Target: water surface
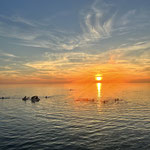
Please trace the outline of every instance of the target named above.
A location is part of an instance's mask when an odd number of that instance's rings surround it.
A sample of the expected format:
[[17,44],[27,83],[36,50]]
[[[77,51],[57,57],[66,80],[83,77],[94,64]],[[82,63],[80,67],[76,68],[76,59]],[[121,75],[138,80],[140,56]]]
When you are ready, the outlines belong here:
[[[35,149],[36,150],[40,149],[63,150],[81,150],[79,149],[88,150],[124,150],[135,149],[150,150],[150,100],[150,84],[107,84],[97,83],[95,84],[86,84],[82,85],[72,84],[65,84],[57,85],[59,84],[45,85],[1,85],[0,90],[0,97],[3,96],[8,97],[8,99],[0,100],[0,149],[3,150]],[[25,102],[20,99],[25,95],[28,96],[38,95],[41,101],[33,104],[30,100]],[[119,102],[114,100],[119,97]],[[46,100],[45,96],[50,96]]]

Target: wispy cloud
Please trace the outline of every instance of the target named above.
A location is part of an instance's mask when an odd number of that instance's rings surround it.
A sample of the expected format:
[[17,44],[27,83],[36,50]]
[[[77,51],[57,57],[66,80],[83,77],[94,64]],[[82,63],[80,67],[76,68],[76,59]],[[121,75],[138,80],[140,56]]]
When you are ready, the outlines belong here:
[[131,18],[135,16],[136,10],[129,10],[128,12],[124,14],[120,20],[120,24],[123,25],[127,25],[131,20],[132,22]]
[[150,55],[150,43],[148,40],[147,42],[143,41],[144,42],[138,42],[129,46],[121,47],[114,49],[110,50],[107,52],[105,52],[105,54],[110,56],[110,60],[108,62],[110,63],[121,64],[125,65],[129,67],[131,64],[131,66],[134,65],[142,67],[147,67],[149,64],[149,60],[148,62]]
[[26,19],[23,17],[15,15],[17,16],[13,15],[14,16],[8,16],[0,15],[0,18],[4,20],[4,21],[8,21],[16,23],[20,23],[28,26],[36,27],[38,24],[39,26],[38,22],[34,22],[28,19]]
[[[108,16],[109,11],[109,7],[105,6],[106,7],[104,11],[104,8],[98,7],[104,4],[99,5],[98,2],[99,1],[95,1],[91,7],[90,9],[86,10],[85,9],[83,13],[82,11],[83,20],[81,24],[81,26],[84,32],[83,33],[83,37],[85,40],[86,41],[92,41],[98,39],[109,37],[112,31],[114,16],[115,18],[115,13]],[[106,18],[107,15],[107,19]]]
[[[78,34],[73,32],[67,32],[64,30],[59,30],[54,28],[48,29],[44,26],[37,22],[26,19],[20,16],[13,16],[9,17],[3,16],[1,15],[2,20],[0,24],[0,30],[1,36],[5,36],[7,37],[20,39],[19,45],[21,45],[31,47],[35,47],[48,48],[58,50],[72,50],[78,47],[82,47],[86,44],[93,42],[102,38],[105,38],[110,36],[112,30],[113,22],[115,15],[112,15],[107,18],[107,20],[104,20],[106,14],[108,13],[101,9],[102,8],[97,8],[97,2],[95,1],[91,7],[86,10],[82,11],[82,12],[81,14],[80,12],[82,33]],[[21,25],[18,23],[21,23],[27,25],[27,27],[22,29]],[[8,20],[12,22],[11,25],[7,24]],[[17,22],[14,25],[13,22]]]
[[[46,48],[48,49],[57,51],[64,50],[84,49],[91,44],[106,38],[110,38],[113,32],[119,35],[127,34],[131,31],[130,28],[135,28],[127,25],[135,19],[139,20],[135,17],[137,12],[135,9],[129,10],[123,14],[119,14],[116,8],[115,10],[111,4],[104,1],[95,0],[92,5],[86,8],[82,9],[79,14],[81,31],[80,33],[76,32],[69,32],[64,29],[59,29],[51,26],[51,24],[47,22],[42,24],[40,23],[44,20],[46,20],[46,18],[40,21],[30,20],[20,16],[6,16],[0,15],[1,20],[0,23],[0,36],[7,37],[19,39],[20,41],[14,44],[30,47]],[[20,24],[27,25],[24,29]],[[12,22],[8,25],[8,21]]]
[[4,56],[12,58],[16,58],[19,57],[15,55],[10,53],[7,53],[0,51],[0,56]]

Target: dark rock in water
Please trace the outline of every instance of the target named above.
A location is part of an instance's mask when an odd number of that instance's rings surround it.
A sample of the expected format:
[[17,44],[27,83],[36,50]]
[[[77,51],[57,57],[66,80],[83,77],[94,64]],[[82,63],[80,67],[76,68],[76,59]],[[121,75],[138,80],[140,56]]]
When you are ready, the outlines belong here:
[[26,97],[22,98],[22,100],[27,101],[25,100],[29,100],[29,97],[24,96]]
[[10,97],[0,97],[0,99],[10,99]]
[[71,91],[73,91],[73,89],[68,89]]
[[5,99],[5,97],[0,97],[0,99]]
[[102,103],[104,103],[104,104],[108,102],[108,100],[103,100]]
[[122,101],[122,99],[116,98],[114,100],[115,102]]
[[119,99],[119,98],[115,98],[115,102],[120,100]]
[[31,99],[32,102],[39,102],[40,100],[38,96],[32,96]]
[[94,99],[86,98],[79,98],[75,100],[79,101],[96,101]]

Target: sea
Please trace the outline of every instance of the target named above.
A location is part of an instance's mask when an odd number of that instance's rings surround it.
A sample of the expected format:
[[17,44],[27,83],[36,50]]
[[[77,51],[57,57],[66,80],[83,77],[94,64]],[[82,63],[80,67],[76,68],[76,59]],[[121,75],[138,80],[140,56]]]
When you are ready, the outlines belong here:
[[[69,83],[67,84],[14,84],[0,85],[0,150],[150,150],[150,83],[108,83],[74,84]],[[36,96],[40,98],[40,102],[33,102],[29,100],[24,101],[21,99],[25,96],[29,97]]]

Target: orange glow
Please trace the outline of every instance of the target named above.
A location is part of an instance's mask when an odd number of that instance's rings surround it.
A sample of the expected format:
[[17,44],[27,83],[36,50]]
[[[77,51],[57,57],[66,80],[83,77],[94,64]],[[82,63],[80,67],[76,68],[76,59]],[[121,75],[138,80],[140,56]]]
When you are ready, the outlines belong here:
[[[137,67],[136,65],[129,65],[124,66],[123,64],[119,63],[110,63],[103,64],[100,66],[95,64],[93,65],[87,65],[86,67],[81,65],[71,69],[59,71],[57,71],[57,67],[54,67],[52,63],[44,62],[45,63],[39,62],[35,63],[27,64],[27,66],[41,70],[35,74],[34,73],[25,75],[14,70],[14,71],[9,70],[7,71],[1,71],[0,78],[0,84],[26,83],[35,84],[33,83],[39,84],[43,83],[47,84],[60,83],[83,83],[87,84],[98,83],[120,83],[137,82],[141,83],[142,82],[146,83],[146,82],[150,83],[150,79],[147,73],[147,71],[140,71],[140,70],[144,70],[141,66]],[[56,71],[48,71],[51,70],[55,70],[56,68]],[[139,70],[139,71],[135,71],[135,70]],[[131,66],[130,67],[130,68],[127,67]],[[44,68],[43,69],[43,70],[40,69]]]

